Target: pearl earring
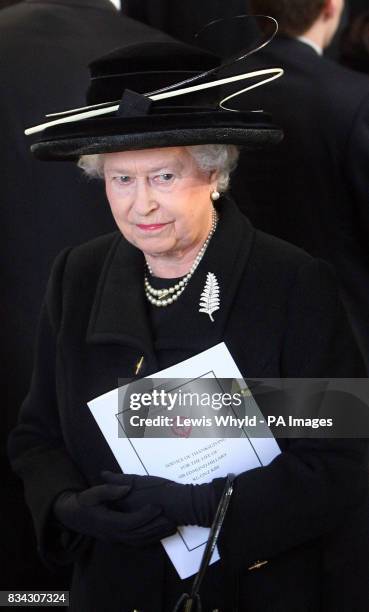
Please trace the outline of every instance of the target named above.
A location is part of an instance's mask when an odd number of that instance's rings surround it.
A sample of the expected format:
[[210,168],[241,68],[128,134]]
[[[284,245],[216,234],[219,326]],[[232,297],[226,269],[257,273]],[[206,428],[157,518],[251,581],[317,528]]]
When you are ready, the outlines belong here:
[[220,193],[216,190],[214,190],[211,194],[211,200],[214,201],[218,200],[220,197]]

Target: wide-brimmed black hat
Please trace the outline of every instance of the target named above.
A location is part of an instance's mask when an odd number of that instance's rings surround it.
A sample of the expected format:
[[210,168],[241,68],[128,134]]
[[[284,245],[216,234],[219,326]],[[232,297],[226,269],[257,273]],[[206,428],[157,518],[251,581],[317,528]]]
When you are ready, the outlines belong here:
[[283,136],[281,130],[272,124],[270,116],[263,112],[236,112],[219,107],[220,92],[224,84],[224,79],[213,79],[221,61],[214,55],[183,43],[171,42],[150,42],[124,47],[90,64],[91,81],[87,96],[88,106],[48,116],[48,122],[27,130],[27,134],[37,134],[35,143],[31,147],[33,154],[41,160],[73,160],[82,155],[139,149],[204,144],[235,144],[250,148],[260,147],[279,142]]

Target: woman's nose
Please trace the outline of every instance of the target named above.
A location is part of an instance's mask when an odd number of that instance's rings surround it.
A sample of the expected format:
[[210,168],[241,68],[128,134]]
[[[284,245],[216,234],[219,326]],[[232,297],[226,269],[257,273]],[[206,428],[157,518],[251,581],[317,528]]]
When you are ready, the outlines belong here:
[[143,178],[139,178],[136,183],[136,188],[134,198],[134,207],[137,213],[142,215],[146,215],[157,208],[158,204],[156,200],[154,191],[151,186],[148,180]]

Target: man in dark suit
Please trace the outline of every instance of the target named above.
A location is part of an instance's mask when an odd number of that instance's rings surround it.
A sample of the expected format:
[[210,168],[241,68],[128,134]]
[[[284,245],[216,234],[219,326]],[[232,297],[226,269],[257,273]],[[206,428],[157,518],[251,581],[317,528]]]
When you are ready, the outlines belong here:
[[44,588],[48,583],[31,550],[29,520],[22,508],[21,488],[11,473],[5,458],[5,442],[8,432],[15,424],[19,407],[29,386],[35,330],[40,306],[51,264],[57,253],[65,246],[80,243],[114,228],[100,185],[82,181],[72,164],[42,164],[32,159],[29,153],[30,142],[24,135],[24,129],[40,121],[47,112],[83,106],[88,79],[87,63],[116,47],[142,41],[168,38],[161,33],[121,15],[110,0],[27,0],[0,11],[0,131],[1,135],[0,164],[3,179],[0,193],[2,238],[0,252],[2,270],[1,315],[1,339],[2,365],[1,369],[2,415],[0,454],[0,477],[2,489],[1,524],[8,524],[6,532],[1,534],[1,588]]
[[359,342],[369,367],[369,145],[369,80],[338,65],[321,55],[337,30],[344,0],[253,0],[250,5],[254,14],[272,15],[279,21],[279,34],[270,45],[249,59],[244,69],[281,66],[285,71],[285,76],[273,83],[246,94],[238,104],[244,109],[263,109],[272,113],[274,121],[284,129],[286,139],[272,151],[249,155],[245,152],[234,180],[233,189],[236,194],[247,194],[245,211],[256,226],[302,247],[315,256],[322,257],[334,265],[341,284],[342,295]]

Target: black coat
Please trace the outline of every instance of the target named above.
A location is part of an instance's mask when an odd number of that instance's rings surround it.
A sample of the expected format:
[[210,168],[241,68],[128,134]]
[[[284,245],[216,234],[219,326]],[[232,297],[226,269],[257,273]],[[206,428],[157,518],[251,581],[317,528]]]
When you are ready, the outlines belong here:
[[[87,65],[90,61],[116,47],[140,41],[162,39],[164,35],[142,24],[121,16],[109,0],[27,0],[15,6],[2,10],[0,18],[0,163],[2,178],[0,201],[0,222],[2,234],[0,253],[2,284],[0,305],[1,331],[1,358],[0,383],[3,393],[0,441],[0,471],[4,500],[1,511],[1,525],[11,523],[12,527],[1,533],[0,565],[5,568],[0,579],[3,588],[37,588],[31,578],[35,569],[35,560],[28,552],[32,545],[25,528],[26,518],[20,489],[5,460],[6,437],[16,422],[19,409],[30,383],[35,335],[39,313],[52,262],[62,248],[80,243],[114,229],[114,223],[106,206],[102,184],[84,179],[73,163],[40,163],[29,154],[31,139],[24,136],[24,128],[43,122],[45,114],[84,105],[89,79]],[[37,587],[46,588],[46,577],[41,577]]]
[[233,187],[235,197],[244,203],[243,209],[257,227],[302,247],[315,256],[323,258],[334,265],[340,282],[343,299],[369,368],[369,182],[368,178],[369,156],[369,79],[318,55],[309,45],[281,36],[247,62],[249,69],[280,66],[285,70],[285,75],[277,81],[247,93],[239,103],[242,108],[263,109],[272,113],[274,121],[285,130],[285,140],[271,151],[243,155]]
[[[41,554],[49,563],[70,558],[63,552],[51,526],[50,508],[55,496],[65,489],[80,488],[99,482],[101,469],[120,470],[85,403],[118,385],[118,378],[133,378],[137,361],[144,355],[142,376],[174,364],[224,340],[243,375],[254,377],[318,377],[361,376],[363,368],[338,298],[335,279],[328,266],[292,246],[254,230],[231,201],[222,201],[219,226],[186,292],[163,315],[153,338],[143,288],[144,256],[117,233],[100,238],[61,254],[54,265],[42,313],[35,367],[30,393],[22,408],[20,423],[11,436],[9,449],[13,467],[24,480],[26,496],[33,515]],[[297,440],[281,443],[284,451],[270,466],[253,470],[240,476],[220,540],[222,562],[210,567],[203,591],[205,609],[299,612],[318,609],[323,596],[322,574],[324,543],[328,536],[336,541],[343,523],[365,494],[366,474],[360,467],[363,459],[361,445],[354,441]],[[145,611],[169,611],[182,590],[187,590],[190,580],[180,582],[160,545],[142,550],[108,545],[96,540],[76,556],[71,599],[71,611],[103,612],[109,600],[109,612]],[[221,307],[214,315],[215,323],[197,310],[207,271],[214,272],[220,285]],[[335,568],[345,565],[350,551],[341,550],[335,558]],[[270,560],[264,569],[248,571],[248,567],[258,559]],[[322,610],[339,612],[327,602]]]

